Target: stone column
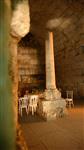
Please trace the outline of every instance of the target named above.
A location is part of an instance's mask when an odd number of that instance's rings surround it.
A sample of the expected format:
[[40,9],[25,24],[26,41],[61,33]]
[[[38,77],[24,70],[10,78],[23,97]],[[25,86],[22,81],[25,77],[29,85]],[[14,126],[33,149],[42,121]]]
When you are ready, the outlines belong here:
[[50,30],[47,34],[45,45],[46,61],[45,59],[46,65],[46,88],[45,95],[46,99],[57,99],[61,97],[61,93],[57,90],[56,86],[55,71],[54,55],[53,40],[53,34]]
[[45,43],[46,49],[45,47],[46,55],[46,89],[56,89],[55,80],[55,72],[54,57],[53,42],[53,33],[52,32],[48,32],[46,40],[46,45]]
[[61,94],[56,87],[55,75],[55,71],[54,56],[53,41],[53,34],[52,32],[48,32],[46,40],[46,46],[45,44],[46,48],[45,50],[46,54],[46,58],[45,56],[46,60],[46,83],[45,98],[43,101],[39,101],[39,107],[38,112],[44,119],[49,120],[56,119],[54,118],[62,116],[64,115],[64,111],[66,106],[66,103],[64,99],[62,97],[61,99]]
[[18,114],[18,69],[17,56],[18,56],[17,53],[17,46],[19,39],[14,37],[11,35],[10,40],[10,54],[9,67],[9,71],[10,77],[12,81],[12,89],[13,103],[13,108],[15,117],[14,118],[15,125],[17,126]]
[[10,43],[10,49],[11,49],[10,53],[11,57],[10,62],[9,72],[10,72],[13,83],[12,85],[13,99],[15,116],[15,124],[17,124],[17,120],[18,116],[17,114],[18,106],[18,71],[17,56],[17,49],[18,43],[21,39],[23,37],[29,32],[30,26],[30,22],[29,7],[28,0],[24,0],[24,1],[17,2],[17,4],[15,6],[14,10],[12,14],[11,25],[10,35],[11,34],[10,40],[11,38]]
[[[18,134],[21,133],[21,130],[18,124],[18,69],[17,56],[18,58],[17,51],[18,43],[21,39],[23,37],[29,32],[30,26],[30,22],[29,7],[28,0],[22,0],[18,2],[14,1],[13,1],[15,5],[14,4],[14,9],[13,9],[11,22],[10,29],[11,27],[10,31],[10,35],[11,35],[9,44],[10,48],[10,53],[9,72],[12,82],[12,86],[11,91],[12,89],[12,93],[13,101],[12,99],[13,107],[14,116],[13,118],[15,126],[17,130],[17,147],[19,147],[19,148],[24,150],[27,149],[27,145],[23,143],[25,143],[25,142],[22,134]],[[22,146],[23,144],[23,148]]]

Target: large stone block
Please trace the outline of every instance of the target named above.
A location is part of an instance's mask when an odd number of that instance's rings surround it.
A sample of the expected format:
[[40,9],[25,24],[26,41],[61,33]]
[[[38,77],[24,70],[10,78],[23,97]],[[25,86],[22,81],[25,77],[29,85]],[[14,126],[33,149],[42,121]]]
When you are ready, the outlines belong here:
[[40,100],[38,106],[38,111],[37,109],[38,114],[44,118],[46,120],[53,120],[57,118],[58,117],[62,117],[65,113],[66,107],[66,103],[65,99],[59,98],[61,99],[55,100]]

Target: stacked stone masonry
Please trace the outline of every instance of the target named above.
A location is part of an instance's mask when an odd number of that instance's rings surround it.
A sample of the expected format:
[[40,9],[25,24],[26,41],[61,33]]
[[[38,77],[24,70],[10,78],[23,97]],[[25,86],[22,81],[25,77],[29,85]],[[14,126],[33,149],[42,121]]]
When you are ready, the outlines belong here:
[[27,88],[33,89],[34,88],[38,88],[38,89],[44,86],[45,78],[44,71],[45,67],[44,62],[44,56],[43,54],[41,58],[40,55],[41,57],[41,51],[37,51],[39,50],[34,48],[29,47],[25,47],[27,48],[19,46],[18,49],[18,61],[19,77],[19,82],[20,88],[23,88],[27,86]]

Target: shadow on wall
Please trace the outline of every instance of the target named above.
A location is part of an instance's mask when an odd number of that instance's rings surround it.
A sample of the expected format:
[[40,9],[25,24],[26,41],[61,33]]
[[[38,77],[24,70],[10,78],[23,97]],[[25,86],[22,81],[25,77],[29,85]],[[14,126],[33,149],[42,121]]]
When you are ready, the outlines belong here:
[[31,94],[42,92],[45,90],[45,87],[43,86],[38,87],[26,85],[21,87],[18,89],[18,95],[19,97],[23,97],[25,93],[25,91],[28,91],[28,93],[33,93]]

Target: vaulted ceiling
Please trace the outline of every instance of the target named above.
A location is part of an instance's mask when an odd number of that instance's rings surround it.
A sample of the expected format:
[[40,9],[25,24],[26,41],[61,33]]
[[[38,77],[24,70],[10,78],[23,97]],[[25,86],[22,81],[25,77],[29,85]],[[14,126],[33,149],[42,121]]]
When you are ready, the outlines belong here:
[[44,44],[45,38],[45,36],[47,32],[47,28],[56,31],[56,33],[65,30],[63,31],[67,32],[66,34],[67,38],[68,38],[67,34],[68,34],[67,30],[69,29],[67,28],[72,28],[72,30],[77,30],[78,28],[75,23],[76,23],[77,19],[79,20],[84,17],[84,0],[44,0],[29,0],[30,10],[30,23],[31,23],[30,27],[30,31],[36,38],[41,44]]

